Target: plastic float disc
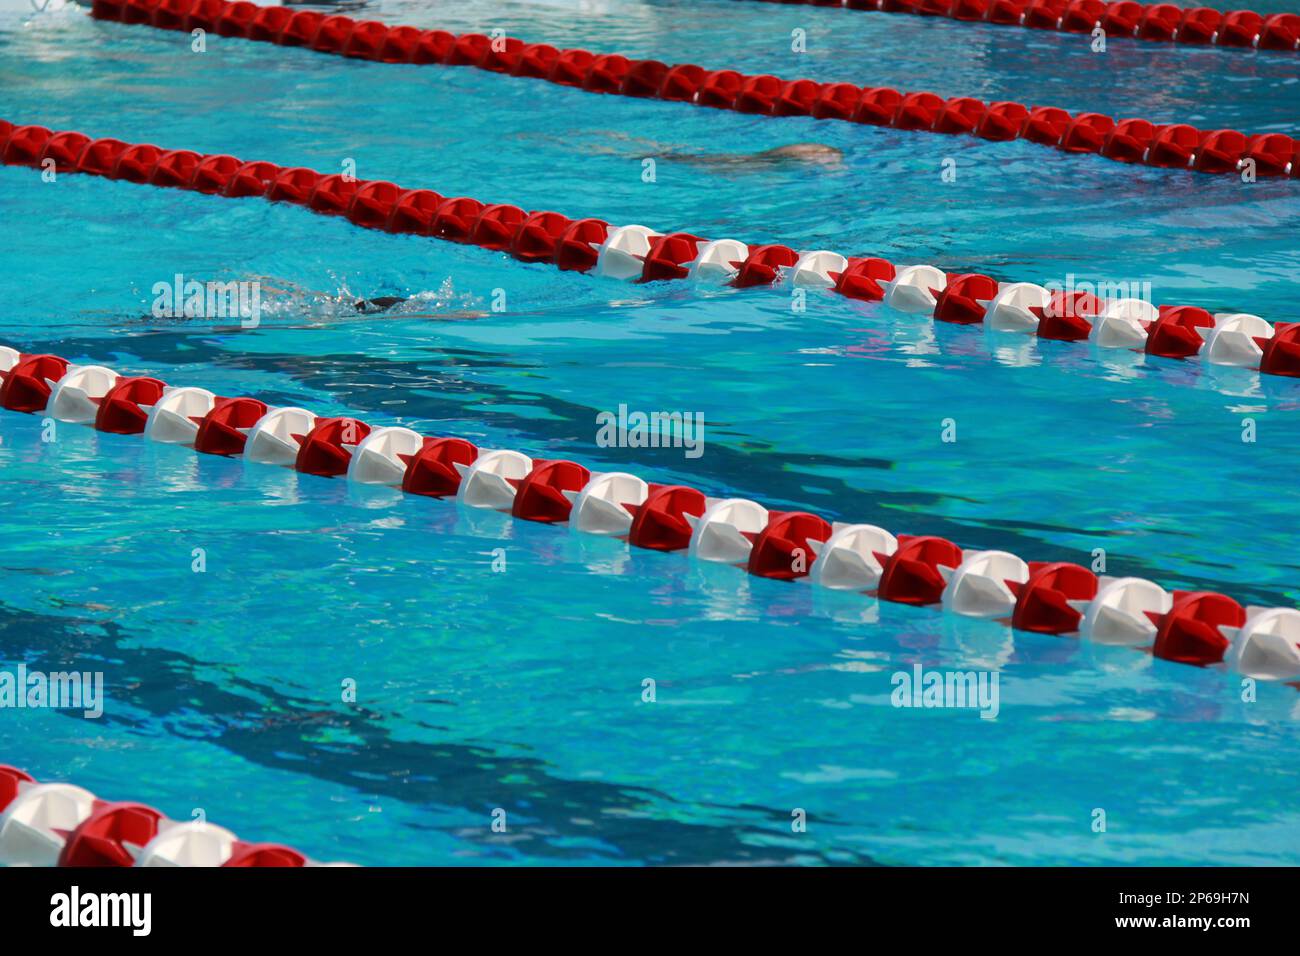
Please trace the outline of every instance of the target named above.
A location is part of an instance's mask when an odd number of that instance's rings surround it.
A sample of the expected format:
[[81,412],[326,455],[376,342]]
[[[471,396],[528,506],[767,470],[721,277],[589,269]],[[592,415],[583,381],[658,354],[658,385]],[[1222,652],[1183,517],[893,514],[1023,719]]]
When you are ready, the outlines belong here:
[[650,486],[645,502],[637,507],[628,534],[629,543],[637,547],[661,551],[673,551],[689,548],[693,533],[691,518],[698,518],[704,514],[707,504],[703,493],[691,487],[676,485]]
[[457,465],[467,467],[475,462],[479,454],[478,449],[468,441],[452,438],[425,438],[419,450],[408,458],[399,453],[398,458],[406,460],[406,469],[401,483],[404,492],[435,497],[446,497],[456,495],[461,482],[461,474]]
[[209,454],[233,456],[243,455],[249,431],[269,412],[266,404],[254,398],[218,398],[207,415],[199,422],[194,441],[196,451]]

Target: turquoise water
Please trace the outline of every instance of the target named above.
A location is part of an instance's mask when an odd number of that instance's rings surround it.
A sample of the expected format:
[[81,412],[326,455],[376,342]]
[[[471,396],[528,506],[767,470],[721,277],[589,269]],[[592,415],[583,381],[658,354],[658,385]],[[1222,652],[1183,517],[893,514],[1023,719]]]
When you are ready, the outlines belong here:
[[[1300,863],[1295,688],[1267,685],[1247,704],[1233,675],[853,596],[831,595],[500,516],[69,426],[43,444],[39,418],[0,412],[0,663],[103,669],[109,702],[99,722],[50,711],[0,711],[0,761],[185,817],[195,806],[247,838],[288,842],[317,858],[377,863]],[[609,468],[987,548],[1084,563],[1103,547],[1109,570],[1271,605],[1300,602],[1294,532],[1300,384],[1255,373],[987,334],[813,292],[801,314],[782,291],[627,285],[437,241],[369,232],[297,208],[0,168],[0,342],[209,388]],[[576,215],[984,271],[1006,278],[1151,281],[1156,299],[1294,320],[1300,185],[1136,168],[1035,147],[607,97],[466,69],[369,64],[212,36],[207,54],[191,54],[184,36],[61,13],[0,20],[0,117],[331,171],[354,159],[358,175]],[[529,39],[716,65],[1293,134],[1300,97],[1293,57],[1129,43],[1096,57],[1077,38],[921,18],[745,3],[370,4],[360,16],[460,30],[501,28]],[[149,317],[152,284],[174,276],[263,281],[263,323],[258,329]],[[914,666],[998,672],[1000,716],[892,708],[890,675]],[[595,416],[618,406],[703,412],[706,452],[597,448]],[[845,150],[841,168],[752,170],[685,160],[817,140]],[[357,296],[414,295],[393,314],[357,316]],[[788,52],[793,28],[808,30],[809,54]],[[662,154],[655,180],[642,182],[642,158]],[[340,702],[340,681],[357,680],[358,703]],[[957,443],[939,441],[944,418],[957,420]],[[1258,442],[1241,442],[1242,419],[1257,421]],[[943,159],[957,160],[957,183],[940,181]],[[1093,809],[1107,811],[1107,833],[1091,831]],[[495,808],[507,811],[507,833],[490,830]],[[807,832],[790,831],[795,808],[808,813]]]

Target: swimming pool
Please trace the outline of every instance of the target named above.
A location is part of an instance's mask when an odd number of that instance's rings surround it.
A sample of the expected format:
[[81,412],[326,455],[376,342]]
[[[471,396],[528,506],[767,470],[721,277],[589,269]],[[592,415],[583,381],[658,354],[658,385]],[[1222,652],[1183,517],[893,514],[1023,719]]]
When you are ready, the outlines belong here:
[[[780,582],[497,515],[66,425],[43,444],[40,418],[0,413],[1,659],[46,671],[98,661],[108,700],[97,722],[50,710],[0,713],[0,760],[184,817],[195,806],[239,833],[362,864],[506,863],[1252,864],[1297,862],[1295,688],[1266,684],[1245,704],[1237,676],[1001,625]],[[1105,548],[1109,570],[1270,606],[1297,604],[1292,472],[1300,430],[1295,381],[1256,372],[989,334],[812,291],[801,313],[784,290],[624,284],[421,237],[388,235],[276,205],[3,167],[3,343],[190,384],[612,469],[1025,556],[1083,562]],[[589,93],[472,70],[364,63],[216,37],[197,55],[182,35],[95,21],[68,9],[3,21],[0,55],[6,119],[333,171],[352,158],[359,176],[607,219],[1063,282],[1067,276],[1152,282],[1155,297],[1286,320],[1294,314],[1296,185],[1128,166],[1039,148],[788,117],[776,120]],[[367,4],[356,16],[461,31],[501,28],[535,40],[823,80],[844,79],[1265,132],[1288,132],[1300,94],[1292,57],[1116,43],[1100,58],[1076,38],[927,19],[717,1],[708,3]],[[152,317],[153,285],[175,275],[263,281],[262,325]],[[1000,715],[891,707],[891,675],[914,667],[999,673]],[[705,453],[597,446],[597,414],[623,406],[703,413]],[[843,164],[820,168],[687,162],[813,141],[843,149]],[[389,294],[416,299],[380,316],[357,315],[353,301]],[[790,53],[792,29],[807,30],[809,53]],[[343,680],[357,680],[357,704],[339,701]],[[1242,442],[1242,419],[1257,421],[1258,441]],[[943,159],[956,160],[957,182],[941,181]]]

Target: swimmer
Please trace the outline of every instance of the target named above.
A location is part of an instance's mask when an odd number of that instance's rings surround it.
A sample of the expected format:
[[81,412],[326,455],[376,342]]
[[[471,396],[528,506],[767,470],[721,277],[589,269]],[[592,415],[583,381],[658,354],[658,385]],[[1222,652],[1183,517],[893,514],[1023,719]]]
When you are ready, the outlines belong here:
[[844,166],[844,152],[836,147],[814,142],[803,142],[785,145],[752,153],[689,153],[642,137],[632,136],[616,131],[599,131],[609,141],[620,141],[627,146],[598,145],[587,148],[587,152],[641,159],[646,157],[716,169],[748,172],[766,169],[804,166],[838,170]]
[[[445,294],[423,293],[411,296],[387,295],[359,298],[342,289],[339,293],[332,294],[304,287],[290,281],[262,275],[250,275],[243,281],[256,282],[258,290],[259,311],[290,318],[296,316],[317,320],[344,319],[352,316],[371,316],[386,313],[397,313],[394,317],[443,321],[486,318],[490,314],[482,309],[446,308],[450,303]],[[133,322],[152,324],[157,323],[157,316],[145,313]]]
[[843,152],[837,148],[817,143],[797,143],[753,153],[723,154],[694,154],[668,153],[663,158],[710,167],[753,168],[805,165],[838,168],[843,166]]
[[756,156],[771,161],[796,161],[827,165],[837,165],[843,163],[844,155],[841,149],[817,143],[798,143],[761,152]]
[[[353,298],[345,288],[337,294],[333,295],[272,277],[254,276],[260,281],[263,298],[275,302],[277,298],[291,303],[308,305],[308,316],[318,315],[321,304],[332,305],[346,310],[349,306],[355,314],[367,316],[396,311],[404,319],[430,319],[444,321],[487,318],[489,313],[483,310],[462,308],[456,309],[438,308],[449,303],[439,301],[439,296],[432,293],[424,293],[411,296],[391,295],[380,295],[364,298]],[[333,318],[345,317],[330,309]],[[431,311],[418,308],[427,304]]]
[[[307,289],[294,283],[265,276],[254,276],[260,284],[261,293],[273,301],[277,298],[290,298],[294,300],[314,300],[318,302],[331,301],[342,305],[345,294],[333,296],[317,290]],[[360,314],[370,314],[388,311],[410,299],[406,296],[377,296],[372,298],[362,298],[354,300],[351,309]]]

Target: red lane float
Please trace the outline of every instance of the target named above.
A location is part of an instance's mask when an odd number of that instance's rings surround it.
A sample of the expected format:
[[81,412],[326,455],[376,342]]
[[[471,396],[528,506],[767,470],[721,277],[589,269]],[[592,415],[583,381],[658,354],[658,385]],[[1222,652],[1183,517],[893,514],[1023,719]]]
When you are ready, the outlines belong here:
[[[233,198],[259,196],[346,218],[360,227],[431,236],[505,252],[522,261],[634,281],[682,280],[719,281],[740,287],[781,283],[824,289],[854,299],[883,302],[906,313],[932,313],[935,320],[1031,334],[1056,341],[1089,341],[1103,348],[1133,348],[1153,356],[1185,359],[1200,354],[1208,363],[1248,366],[1273,375],[1300,376],[1300,332],[1283,322],[1275,328],[1257,316],[1241,313],[1212,314],[1196,306],[1152,306],[1132,300],[1105,301],[1077,291],[1050,291],[1028,282],[1006,283],[979,272],[948,274],[928,264],[899,267],[879,257],[848,257],[826,250],[798,251],[782,244],[750,245],[735,239],[710,240],[688,232],[658,232],[643,226],[612,227],[598,218],[575,219],[547,210],[529,212],[509,204],[487,204],[468,197],[447,197],[428,189],[409,190],[387,181],[352,181],[300,167],[131,144],[36,126],[17,127],[0,119],[0,153],[28,166],[31,155],[48,155],[73,170],[112,178],[124,168],[138,181]],[[46,401],[49,384],[63,373],[33,358],[10,374],[13,384],[0,391],[0,406],[16,408]],[[1147,149],[1174,150],[1184,134],[1142,129],[1125,120],[1099,140],[1098,125],[1077,123],[1074,135],[1127,155],[1133,150],[1117,144],[1117,133]],[[162,384],[131,386],[140,393],[113,395],[106,428],[140,427]],[[1279,158],[1292,144],[1269,135],[1247,144],[1256,154]],[[1066,128],[1069,117],[1040,112],[1026,120]],[[1215,150],[1231,155],[1242,144],[1215,133]],[[239,444],[228,434],[213,431],[218,448]]]
[[1174,592],[1170,609],[1165,613],[1147,612],[1158,626],[1155,637],[1154,652],[1159,657],[1183,663],[1206,664],[1220,662],[1232,644],[1224,634],[1221,627],[1240,628],[1246,622],[1246,611],[1239,603],[1224,595],[1208,592]]
[[101,398],[94,399],[100,406],[93,424],[96,430],[120,434],[138,434],[143,432],[148,418],[148,412],[162,396],[167,386],[161,380],[145,377],[123,377]]
[[17,412],[34,412],[44,409],[50,397],[54,384],[66,374],[68,365],[66,360],[56,356],[43,354],[22,356],[6,369],[3,364],[5,358],[0,354],[0,407]]
[[214,455],[237,456],[243,453],[249,429],[268,412],[268,406],[259,400],[250,398],[217,398],[211,411],[198,419],[195,441],[195,451]]
[[296,471],[326,477],[346,474],[355,448],[371,432],[368,425],[355,419],[341,417],[317,420],[309,432],[302,435],[292,435],[300,444],[295,461]]
[[804,512],[772,513],[762,531],[754,538],[746,568],[750,574],[782,580],[789,580],[807,575],[815,558],[815,552],[810,542],[825,542],[832,534],[831,524],[819,516]]
[[693,527],[691,519],[700,517],[708,505],[702,492],[687,486],[665,485],[650,485],[644,502],[628,508],[633,517],[628,534],[628,543],[641,548],[662,551],[684,550],[689,546]]
[[425,438],[419,451],[413,454],[398,455],[399,461],[404,465],[402,490],[408,493],[437,497],[455,496],[461,479],[458,466],[469,466],[478,458],[479,450],[475,445],[462,439],[446,438]]
[[[1290,608],[1245,608],[1224,594],[1170,591],[1138,578],[1100,578],[1076,563],[1028,563],[1005,551],[969,551],[942,537],[896,535],[873,525],[836,522],[806,511],[774,511],[746,498],[712,499],[693,487],[652,484],[626,472],[594,472],[574,460],[534,459],[517,451],[481,449],[462,438],[425,436],[401,426],[376,427],[351,417],[318,418],[302,408],[272,408],[252,398],[220,398],[201,388],[164,389],[142,431],[150,440],[191,446],[197,451],[287,467],[302,473],[389,487],[420,496],[455,499],[463,507],[499,510],[522,520],[570,527],[573,532],[622,538],[636,548],[689,554],[695,560],[731,564],[754,576],[786,581],[807,580],[819,588],[866,593],[884,601],[917,606],[940,605],[949,613],[999,620],[1019,630],[1047,634],[1075,634],[1093,641],[1148,649],[1158,658],[1199,665],[1226,663],[1247,675],[1270,679],[1300,678],[1300,611]],[[59,846],[59,856],[83,864],[130,865],[135,856],[127,847],[148,845],[164,831],[161,817],[135,805],[88,803]],[[24,357],[0,346],[0,367],[25,368],[24,377],[64,369],[49,398],[26,392],[21,411],[50,414],[69,389],[116,394],[159,379],[126,378],[100,366],[74,366],[54,355]],[[0,777],[0,797],[27,782]],[[0,852],[5,844],[4,821],[0,816]]]
[[1279,323],[1275,328],[1275,333],[1272,337],[1258,336],[1254,339],[1262,352],[1260,370],[1267,373],[1291,377],[1300,377],[1300,322],[1295,323]]
[[931,289],[932,294],[936,297],[934,316],[936,320],[962,324],[977,324],[983,321],[985,310],[983,303],[993,299],[998,290],[998,281],[981,274],[967,274],[951,277],[943,290]]
[[1071,33],[1090,33],[1100,25],[1109,38],[1120,37],[1150,41],[1295,52],[1300,49],[1300,15],[1287,13],[1263,15],[1249,11],[1223,12],[1205,7],[1188,9],[1170,3],[1144,4],[1126,0],[1107,3],[1102,0],[764,0],[770,2],[843,7],[850,9],[942,17],[964,22],[981,22]]
[[936,604],[941,601],[946,584],[946,579],[940,568],[955,570],[962,562],[962,552],[959,547],[946,539],[930,536],[898,536],[898,550],[888,555],[874,553],[883,566],[879,584],[879,593],[882,598],[900,603],[919,605]]
[[1148,333],[1144,349],[1149,354],[1172,358],[1186,358],[1197,354],[1204,343],[1200,329],[1211,329],[1215,324],[1214,317],[1206,310],[1194,307],[1162,307],[1158,312],[1158,317],[1148,328]]
[[79,867],[284,867],[346,866],[351,864],[318,863],[286,845],[245,843],[224,827],[200,821],[181,822],[167,818],[160,811],[140,803],[103,801],[88,791],[70,784],[40,782],[18,768],[0,764],[0,865]]
[[1025,582],[1008,583],[1017,597],[1012,627],[1040,633],[1071,633],[1078,630],[1083,616],[1075,605],[1080,602],[1087,602],[1096,596],[1098,580],[1092,572],[1076,564],[1059,562],[1055,563],[1030,563],[1028,577]]
[[[1092,112],[1072,116],[1064,110],[1005,102],[990,104],[969,96],[945,98],[931,92],[915,92],[707,69],[693,64],[673,65],[578,49],[562,50],[513,38],[419,29],[301,11],[287,16],[283,8],[217,0],[133,0],[129,13],[120,3],[95,3],[92,16],[177,30],[203,25],[231,37],[309,48],[321,52],[374,61],[469,66],[508,75],[541,79],[593,93],[661,99],[766,116],[806,116],[952,135],[972,135],[991,140],[1023,139],[1062,150],[1133,162],[1136,147],[1121,135],[1110,150],[1103,148],[1116,120]],[[1100,23],[1109,31],[1155,39],[1177,37],[1184,18],[1181,10],[1166,3],[1147,8],[1128,1],[1103,5],[1097,0],[994,0],[938,0],[923,5],[925,13],[1080,32]],[[1152,155],[1149,165],[1235,175],[1240,164],[1253,160],[1256,177],[1285,175],[1294,158],[1278,166],[1278,143],[1256,156],[1247,146],[1232,164],[1220,141],[1204,145],[1208,158],[1199,160],[1203,132],[1179,125]],[[1191,39],[1187,42],[1213,42],[1273,49],[1293,48],[1300,40],[1300,16],[1281,14],[1264,19],[1252,14],[1229,14],[1218,22],[1201,10],[1187,12],[1189,36],[1201,37],[1210,26],[1209,40]],[[40,133],[28,133],[35,141],[15,147],[16,156],[40,143]],[[1236,131],[1213,131],[1230,135],[1234,143],[1258,140]],[[886,10],[913,6],[886,0]]]
[[565,494],[580,492],[590,478],[590,472],[583,466],[571,461],[548,461],[534,460],[531,469],[523,479],[508,479],[516,487],[511,512],[514,517],[545,523],[567,522],[572,508],[572,502]]

